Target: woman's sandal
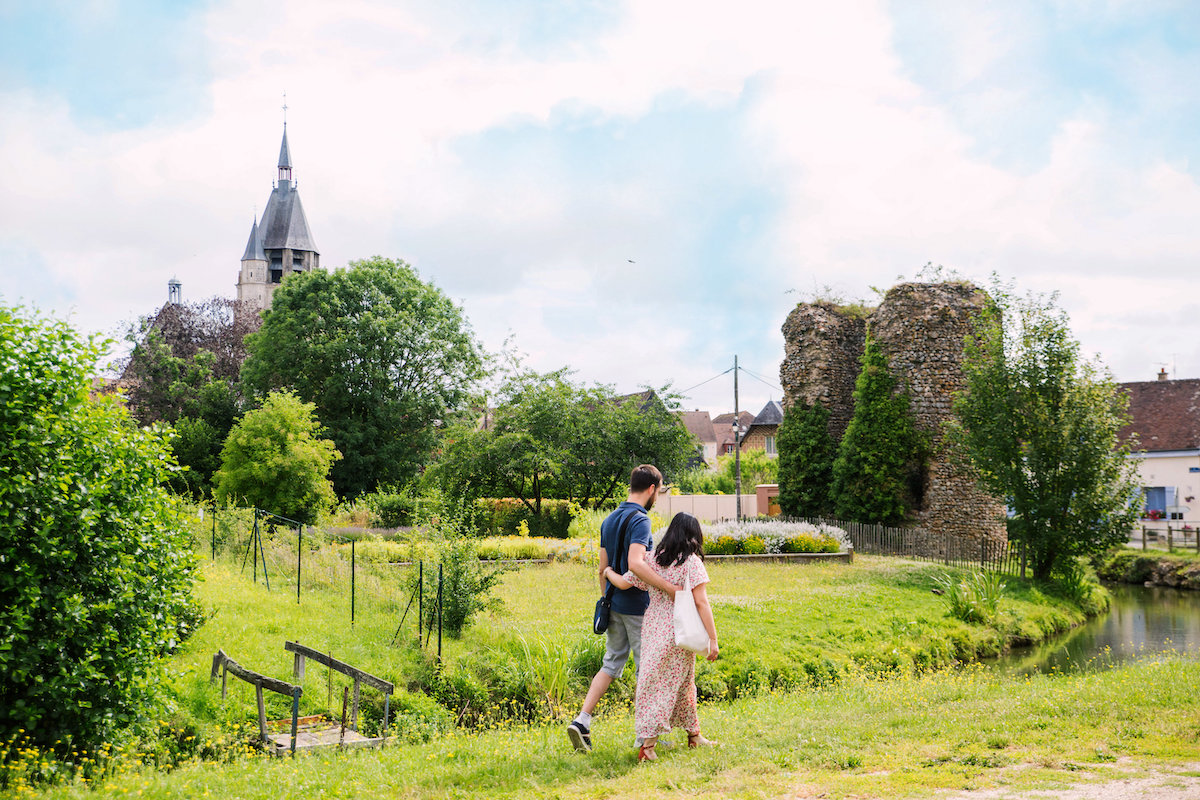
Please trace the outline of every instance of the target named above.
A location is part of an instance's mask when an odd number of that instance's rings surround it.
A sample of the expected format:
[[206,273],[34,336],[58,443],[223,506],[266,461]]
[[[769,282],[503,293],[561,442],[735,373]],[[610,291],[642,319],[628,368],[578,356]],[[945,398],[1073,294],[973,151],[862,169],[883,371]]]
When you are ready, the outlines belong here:
[[697,732],[698,733],[688,733],[687,738],[689,748],[706,747],[714,747],[718,746],[718,743],[705,738],[701,733]]
[[656,742],[648,744],[644,743],[638,748],[637,761],[654,761],[658,759],[655,750]]

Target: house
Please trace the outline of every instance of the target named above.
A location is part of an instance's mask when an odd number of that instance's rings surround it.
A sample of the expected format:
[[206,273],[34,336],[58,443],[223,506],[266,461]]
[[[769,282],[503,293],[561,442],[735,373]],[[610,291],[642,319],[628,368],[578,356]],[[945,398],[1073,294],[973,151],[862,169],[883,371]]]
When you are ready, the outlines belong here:
[[1200,514],[1188,514],[1188,508],[1196,505],[1196,499],[1200,494],[1200,379],[1169,380],[1164,369],[1155,381],[1124,383],[1119,386],[1128,393],[1130,422],[1122,432],[1122,440],[1127,441],[1135,434],[1137,438],[1132,457],[1137,459],[1139,479],[1143,488],[1143,510],[1152,517],[1171,519],[1197,519]]
[[[697,461],[709,466],[715,465],[717,456],[717,436],[709,412],[696,410],[678,412],[682,422],[689,432],[697,439],[699,447]],[[695,466],[700,466],[699,462]]]
[[757,450],[763,450],[771,457],[777,457],[776,441],[779,427],[783,420],[783,409],[779,401],[771,400],[763,408],[753,419],[742,438],[741,447],[742,451]]
[[735,417],[734,413],[725,413],[717,416],[712,421],[716,438],[716,451],[718,456],[730,454],[734,452],[735,441],[744,438],[755,417],[751,412],[741,411],[736,417],[739,421],[736,439],[734,433],[734,421]]

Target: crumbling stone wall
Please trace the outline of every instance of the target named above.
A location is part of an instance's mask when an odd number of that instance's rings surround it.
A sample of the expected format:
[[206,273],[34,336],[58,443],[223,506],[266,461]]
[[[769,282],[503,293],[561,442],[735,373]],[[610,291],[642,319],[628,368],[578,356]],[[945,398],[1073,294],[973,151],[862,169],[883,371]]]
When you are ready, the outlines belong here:
[[953,393],[963,388],[965,379],[961,368],[964,338],[987,299],[974,285],[959,283],[904,283],[891,288],[878,308],[866,314],[846,313],[827,303],[797,305],[784,324],[785,354],[780,376],[785,395],[784,404],[820,402],[830,410],[830,434],[839,442],[853,412],[852,393],[868,328],[889,361],[889,369],[910,396],[916,427],[928,436],[930,451],[923,483],[923,497],[914,522],[936,538],[944,534],[965,539],[1004,541],[1004,505],[978,487],[972,476],[948,453],[943,424],[951,418]]
[[853,413],[853,391],[865,342],[866,320],[864,316],[854,316],[829,303],[798,304],[781,326],[785,341],[785,356],[780,369],[785,411],[797,400],[809,406],[820,402],[829,412],[828,429],[834,441],[840,441]]

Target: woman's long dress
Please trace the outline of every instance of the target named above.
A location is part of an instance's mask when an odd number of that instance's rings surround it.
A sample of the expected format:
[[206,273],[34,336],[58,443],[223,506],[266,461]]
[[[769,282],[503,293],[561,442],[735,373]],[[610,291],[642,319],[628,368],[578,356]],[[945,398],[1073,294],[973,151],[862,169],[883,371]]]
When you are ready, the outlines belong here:
[[[696,653],[675,646],[673,618],[674,604],[665,593],[644,583],[630,571],[623,577],[636,586],[649,592],[650,602],[643,620],[641,643],[641,664],[639,664],[635,703],[635,730],[638,737],[644,739],[667,733],[674,727],[681,727],[690,732],[699,732],[694,674]],[[692,588],[710,582],[703,561],[693,554],[683,564],[661,567],[650,553],[645,562],[668,582],[682,587],[687,579]]]

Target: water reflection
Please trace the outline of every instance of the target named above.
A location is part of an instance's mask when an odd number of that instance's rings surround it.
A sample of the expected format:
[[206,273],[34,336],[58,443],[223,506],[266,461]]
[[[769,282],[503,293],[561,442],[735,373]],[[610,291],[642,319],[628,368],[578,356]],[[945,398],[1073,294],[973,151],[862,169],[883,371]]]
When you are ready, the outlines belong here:
[[1112,605],[1108,615],[1096,619],[1050,642],[1037,646],[1016,650],[995,662],[999,668],[1025,672],[1036,670],[1066,672],[1083,668],[1105,667],[1141,656],[1173,651],[1195,657],[1200,651],[1200,592],[1157,587],[1148,587],[1117,584],[1108,587],[1112,595]]

